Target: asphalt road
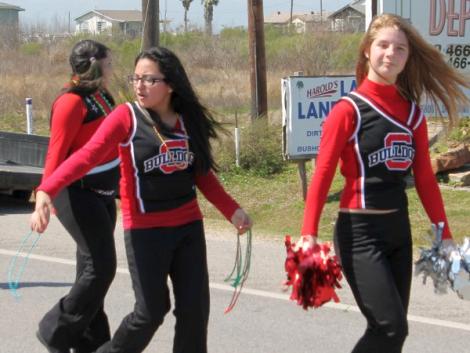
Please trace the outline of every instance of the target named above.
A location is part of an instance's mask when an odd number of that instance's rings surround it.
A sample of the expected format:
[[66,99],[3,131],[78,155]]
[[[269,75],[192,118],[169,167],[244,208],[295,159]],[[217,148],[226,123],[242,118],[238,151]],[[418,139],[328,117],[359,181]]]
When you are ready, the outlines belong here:
[[[256,238],[256,228],[254,234],[252,265],[250,277],[236,307],[230,314],[224,314],[224,309],[230,301],[233,289],[224,284],[223,279],[230,271],[234,261],[236,240],[230,228],[206,226],[211,290],[211,313],[208,344],[210,353],[291,353],[314,352],[333,353],[350,352],[365,327],[365,321],[358,311],[346,282],[342,283],[344,288],[339,291],[341,304],[329,304],[319,309],[306,311],[287,299],[289,295],[281,290],[281,284],[284,279],[283,264],[285,254],[282,241]],[[39,319],[57,300],[69,290],[74,277],[74,245],[57,220],[53,216],[50,226],[38,243],[23,273],[18,291],[20,298],[15,298],[8,288],[7,275],[9,265],[28,229],[30,206],[0,196],[0,353],[39,353],[45,351],[34,336]],[[470,301],[462,301],[453,293],[441,296],[435,295],[430,284],[423,286],[419,278],[414,278],[409,316],[410,334],[403,351],[407,353],[460,353],[469,352],[470,326]],[[133,308],[133,294],[130,283],[123,246],[122,228],[118,226],[116,237],[118,256],[118,272],[106,300],[106,307],[113,331],[119,325],[120,321]],[[171,311],[145,352],[171,353],[172,349],[174,318]],[[24,258],[18,257],[18,265]]]

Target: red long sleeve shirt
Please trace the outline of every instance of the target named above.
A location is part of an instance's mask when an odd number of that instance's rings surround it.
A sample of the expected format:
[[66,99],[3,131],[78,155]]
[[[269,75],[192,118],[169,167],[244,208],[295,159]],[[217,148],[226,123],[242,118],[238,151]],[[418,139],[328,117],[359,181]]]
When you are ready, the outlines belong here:
[[[301,234],[317,235],[320,218],[335,172],[339,160],[340,162],[340,170],[346,181],[341,197],[340,208],[356,208],[352,201],[355,187],[359,182],[360,175],[352,141],[349,141],[355,130],[356,119],[356,112],[351,104],[345,100],[340,100],[333,108],[324,124],[320,144],[320,151],[316,163],[316,167],[308,191],[304,214],[304,220]],[[412,165],[416,189],[426,212],[432,223],[445,222],[443,238],[450,238],[451,236],[443,204],[442,197],[431,166],[426,120],[424,118],[422,122],[413,132],[416,153]],[[405,124],[409,116],[411,102],[402,97],[395,86],[378,84],[366,79],[358,88],[358,92],[370,98],[386,112],[393,112],[393,116],[401,123]]]
[[[196,198],[179,207],[164,211],[141,213],[138,206],[138,202],[135,195],[136,185],[134,174],[132,156],[128,142],[133,130],[132,115],[127,105],[123,104],[118,106],[106,119],[86,145],[75,153],[68,159],[48,178],[44,180],[38,189],[44,191],[53,197],[65,186],[78,179],[94,166],[100,163],[105,155],[118,146],[119,150],[121,175],[120,186],[121,205],[124,229],[130,229],[179,226],[203,218]],[[195,179],[196,186],[211,203],[215,205],[224,216],[229,220],[239,206],[223,188],[214,173],[211,171],[204,175],[197,175]]]
[[[79,149],[90,139],[105,118],[104,114],[97,118],[90,121],[84,122],[87,116],[88,110],[83,98],[76,94],[70,93],[65,93],[58,98],[53,104],[52,111],[50,137],[43,175],[43,179],[46,179],[66,158]],[[107,153],[102,160],[106,162],[117,158],[118,154],[117,148],[107,151]],[[112,110],[98,93],[93,96],[109,114]]]

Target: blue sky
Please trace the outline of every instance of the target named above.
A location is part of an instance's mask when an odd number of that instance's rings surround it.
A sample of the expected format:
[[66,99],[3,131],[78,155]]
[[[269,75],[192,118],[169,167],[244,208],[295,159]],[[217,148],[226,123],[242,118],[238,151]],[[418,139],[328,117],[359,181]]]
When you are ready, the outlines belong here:
[[[140,10],[142,1],[138,0],[77,0],[73,1],[55,0],[2,0],[6,3],[19,6],[27,10],[20,13],[20,20],[29,23],[47,22],[56,19],[68,21],[69,12],[72,20],[92,9],[124,10],[135,9]],[[220,0],[219,5],[214,8],[214,27],[217,31],[224,26],[247,26],[247,0]],[[294,12],[320,11],[320,2],[325,11],[334,11],[352,1],[350,0],[293,0]],[[165,16],[172,21],[171,26],[175,28],[182,24],[184,11],[180,0],[160,0],[160,7],[161,17]],[[290,0],[263,0],[265,16],[277,11],[290,12]],[[201,5],[201,0],[193,0],[188,15],[190,23],[201,26],[203,22],[203,9]]]

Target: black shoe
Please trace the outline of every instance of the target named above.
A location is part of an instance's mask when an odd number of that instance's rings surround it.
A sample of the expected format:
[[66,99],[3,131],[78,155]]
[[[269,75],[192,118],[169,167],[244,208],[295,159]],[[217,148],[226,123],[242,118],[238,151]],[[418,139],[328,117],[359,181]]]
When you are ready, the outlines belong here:
[[70,351],[69,349],[65,350],[61,350],[53,347],[48,344],[41,335],[39,331],[36,332],[36,337],[37,337],[41,344],[45,346],[49,353],[70,353]]

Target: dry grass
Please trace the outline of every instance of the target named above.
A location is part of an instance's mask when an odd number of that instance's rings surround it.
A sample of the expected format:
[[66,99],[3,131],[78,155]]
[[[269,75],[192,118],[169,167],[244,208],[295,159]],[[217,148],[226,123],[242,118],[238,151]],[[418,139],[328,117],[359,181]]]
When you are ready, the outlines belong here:
[[51,104],[62,86],[66,81],[68,70],[66,56],[66,49],[56,45],[38,49],[31,47],[24,47],[14,50],[0,49],[0,129],[12,131],[25,131],[25,98],[33,97],[33,114],[37,133],[47,134],[48,127],[47,123]]
[[[219,113],[224,121],[234,123],[235,113],[245,115],[250,112],[251,99],[247,36],[243,30],[229,29],[216,38],[210,39],[196,32],[178,36],[164,35],[161,39],[161,44],[174,50],[182,61],[196,90],[204,103],[212,109]],[[60,42],[46,44],[28,43],[13,49],[0,48],[0,130],[24,131],[25,110],[24,99],[32,96],[36,133],[48,134],[50,105],[69,77],[68,54],[74,43],[83,38],[79,37]],[[269,29],[266,33],[267,82],[269,115],[273,115],[275,121],[279,120],[280,98],[280,79],[299,71],[312,75],[345,71],[352,72],[352,62],[345,66],[336,58],[345,56],[342,52],[357,40],[354,35],[348,36],[349,40],[342,44],[343,38],[335,34],[321,32],[307,36],[294,36],[284,35]],[[140,48],[140,43],[122,38],[96,38],[112,48],[116,78],[110,88],[119,103],[133,97],[124,83],[126,75],[132,72],[133,60]],[[242,125],[250,119],[241,119]]]

